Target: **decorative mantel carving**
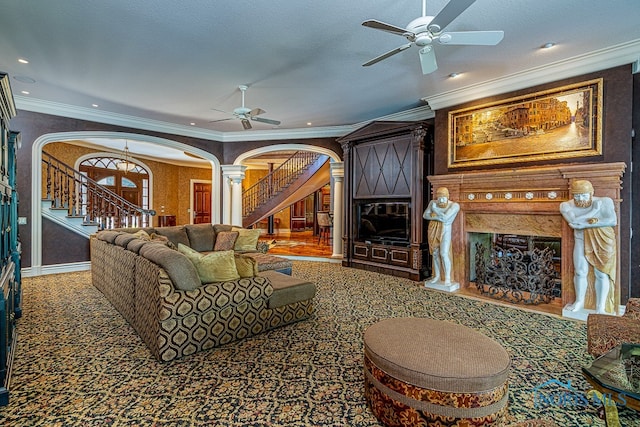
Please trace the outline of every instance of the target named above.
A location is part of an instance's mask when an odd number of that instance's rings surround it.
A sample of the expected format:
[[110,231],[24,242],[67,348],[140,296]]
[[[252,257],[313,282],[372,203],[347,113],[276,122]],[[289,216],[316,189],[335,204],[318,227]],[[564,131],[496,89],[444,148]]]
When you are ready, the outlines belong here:
[[[626,165],[622,162],[612,163],[588,163],[478,171],[427,176],[433,188],[448,187],[450,194],[450,199],[459,202],[461,210],[453,225],[452,244],[454,255],[454,280],[460,282],[462,288],[469,288],[469,264],[468,233],[478,232],[556,237],[561,237],[561,253],[562,306],[574,301],[575,295],[573,284],[573,231],[563,219],[559,211],[559,204],[571,198],[569,190],[574,179],[587,179],[593,184],[595,196],[610,197],[614,203],[620,224],[620,189]],[[620,276],[619,261],[615,288],[615,304],[620,305]],[[588,293],[586,308],[593,308],[594,294],[592,288]],[[618,240],[617,254],[621,253]]]

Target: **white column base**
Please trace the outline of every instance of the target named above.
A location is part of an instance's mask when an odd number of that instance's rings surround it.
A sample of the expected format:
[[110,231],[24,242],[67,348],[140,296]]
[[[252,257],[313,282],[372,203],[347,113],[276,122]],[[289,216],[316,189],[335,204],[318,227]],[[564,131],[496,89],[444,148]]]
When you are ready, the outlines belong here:
[[457,282],[452,282],[449,284],[445,284],[443,281],[431,282],[429,278],[425,283],[425,288],[427,288],[448,292],[453,292],[459,289],[461,285]]
[[[562,312],[562,317],[579,320],[586,321],[589,314],[597,314],[595,309],[582,309],[574,312],[569,310],[564,306]],[[607,315],[616,316],[616,314],[612,313],[601,313]]]

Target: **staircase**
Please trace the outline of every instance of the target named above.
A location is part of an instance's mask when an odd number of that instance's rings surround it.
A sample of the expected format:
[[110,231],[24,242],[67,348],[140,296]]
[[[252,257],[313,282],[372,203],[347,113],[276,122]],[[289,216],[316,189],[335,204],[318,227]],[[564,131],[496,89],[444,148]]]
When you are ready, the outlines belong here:
[[42,164],[45,182],[45,196],[42,200],[42,216],[76,233],[87,237],[99,230],[121,227],[145,227],[151,225],[151,218],[156,211],[144,209],[128,201],[47,153],[43,152]]
[[[294,154],[281,165],[248,189],[243,194],[243,226],[248,227],[280,210],[286,205],[296,201],[290,199],[302,191],[306,192],[297,199],[304,197],[320,188],[329,181],[330,177],[328,165],[328,156],[310,152],[299,151]],[[318,174],[321,170],[324,174]]]

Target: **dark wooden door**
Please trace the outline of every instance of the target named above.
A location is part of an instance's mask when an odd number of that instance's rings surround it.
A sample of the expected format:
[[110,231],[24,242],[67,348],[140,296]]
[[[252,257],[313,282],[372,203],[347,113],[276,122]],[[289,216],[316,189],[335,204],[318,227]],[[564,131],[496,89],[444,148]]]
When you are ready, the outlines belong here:
[[194,183],[194,204],[193,208],[194,218],[194,224],[205,223],[211,223],[211,184],[201,183]]

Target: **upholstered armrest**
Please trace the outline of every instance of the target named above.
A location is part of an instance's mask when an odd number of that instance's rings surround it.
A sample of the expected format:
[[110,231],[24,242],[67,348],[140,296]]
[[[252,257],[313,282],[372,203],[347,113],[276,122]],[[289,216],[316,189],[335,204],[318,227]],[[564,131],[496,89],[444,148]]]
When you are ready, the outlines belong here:
[[634,319],[640,321],[640,298],[630,298],[627,303],[626,305],[624,317],[629,317]]
[[590,314],[587,319],[587,336],[588,352],[595,357],[599,357],[621,343],[640,343],[640,321],[634,319],[626,316],[618,317],[609,315],[597,314]]

